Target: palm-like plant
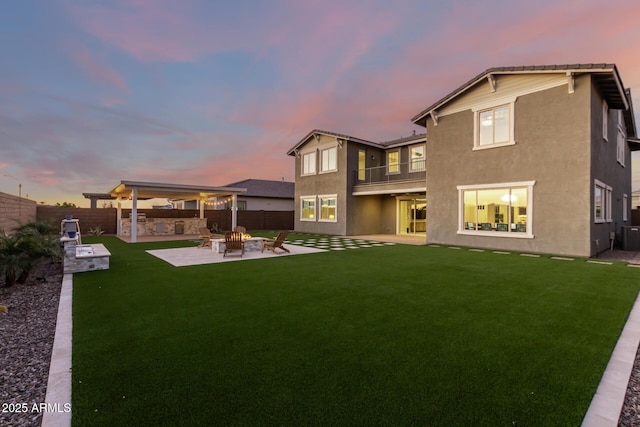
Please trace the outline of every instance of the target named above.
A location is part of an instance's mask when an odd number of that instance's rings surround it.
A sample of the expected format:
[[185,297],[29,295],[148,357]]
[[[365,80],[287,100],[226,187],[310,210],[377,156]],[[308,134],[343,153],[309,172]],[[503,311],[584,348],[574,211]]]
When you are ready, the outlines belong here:
[[61,255],[59,246],[52,235],[56,228],[46,223],[38,222],[32,222],[21,226],[17,228],[15,234],[11,236],[0,237],[0,272],[4,272],[5,276],[5,286],[12,286],[15,282],[24,283],[37,262],[44,257],[49,257],[53,261],[60,258]]
[[0,270],[4,272],[5,278],[5,286],[8,287],[14,285],[19,274],[21,274],[23,268],[26,263],[26,257],[24,248],[22,243],[22,239],[15,235],[0,237]]

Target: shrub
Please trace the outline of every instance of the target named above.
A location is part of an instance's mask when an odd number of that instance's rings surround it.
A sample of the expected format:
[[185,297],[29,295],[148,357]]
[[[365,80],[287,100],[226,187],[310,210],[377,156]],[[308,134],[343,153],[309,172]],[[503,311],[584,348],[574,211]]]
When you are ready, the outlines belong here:
[[17,282],[21,284],[25,282],[36,263],[43,258],[48,257],[53,261],[61,259],[61,253],[59,245],[54,235],[56,228],[49,224],[41,222],[33,222],[19,226],[13,235],[9,236],[0,236],[0,272],[5,275],[5,286],[11,286]]

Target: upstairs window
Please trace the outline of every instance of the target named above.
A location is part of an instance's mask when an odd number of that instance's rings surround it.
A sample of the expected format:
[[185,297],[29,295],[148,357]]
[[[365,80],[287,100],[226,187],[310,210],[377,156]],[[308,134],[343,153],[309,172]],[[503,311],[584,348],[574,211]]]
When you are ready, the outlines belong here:
[[625,166],[626,140],[626,133],[624,125],[624,119],[623,114],[621,110],[619,110],[618,113],[617,139],[617,162],[623,166]]
[[302,155],[302,170],[301,175],[311,175],[316,173],[316,152],[314,151]]
[[320,172],[324,172],[335,171],[337,170],[337,150],[336,146],[331,148],[321,150],[321,161]]
[[414,172],[415,171],[421,171],[425,170],[425,145],[417,145],[410,147],[410,171]]
[[363,182],[366,178],[366,151],[362,149],[359,149],[358,154],[358,180]]
[[387,152],[387,174],[396,174],[400,173],[400,152],[397,150]]
[[474,110],[474,122],[475,126],[474,135],[474,150],[491,148],[515,144],[514,135],[514,112],[515,100],[512,102],[487,108],[478,108]]

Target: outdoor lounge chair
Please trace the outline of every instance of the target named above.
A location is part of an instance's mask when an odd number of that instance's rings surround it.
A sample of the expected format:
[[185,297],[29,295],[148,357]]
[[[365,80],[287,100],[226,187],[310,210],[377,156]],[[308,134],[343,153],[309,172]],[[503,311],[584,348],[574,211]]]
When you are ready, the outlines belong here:
[[267,239],[263,240],[261,253],[262,251],[263,253],[265,248],[271,251],[275,254],[279,254],[275,249],[280,249],[288,253],[291,253],[288,249],[283,246],[283,244],[288,235],[289,231],[281,231],[275,239]]
[[208,228],[204,227],[200,227],[199,230],[199,236],[202,240],[202,241],[198,246],[199,248],[204,247],[211,247],[211,240],[214,239],[224,239],[224,235],[218,234],[212,234]]
[[227,253],[231,251],[237,250],[241,251],[240,256],[241,258],[244,254],[244,243],[242,240],[242,234],[238,232],[233,231],[225,233],[225,250],[222,258],[226,257]]

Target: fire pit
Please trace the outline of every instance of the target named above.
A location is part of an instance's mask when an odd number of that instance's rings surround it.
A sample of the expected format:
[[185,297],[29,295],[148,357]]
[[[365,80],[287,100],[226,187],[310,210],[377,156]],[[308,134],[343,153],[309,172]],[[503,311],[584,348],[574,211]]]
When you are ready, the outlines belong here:
[[[262,243],[264,239],[263,237],[251,237],[249,234],[243,233],[242,239],[245,247],[245,251],[258,251],[262,250]],[[211,248],[213,252],[220,253],[224,253],[225,249],[225,239],[211,239]]]

